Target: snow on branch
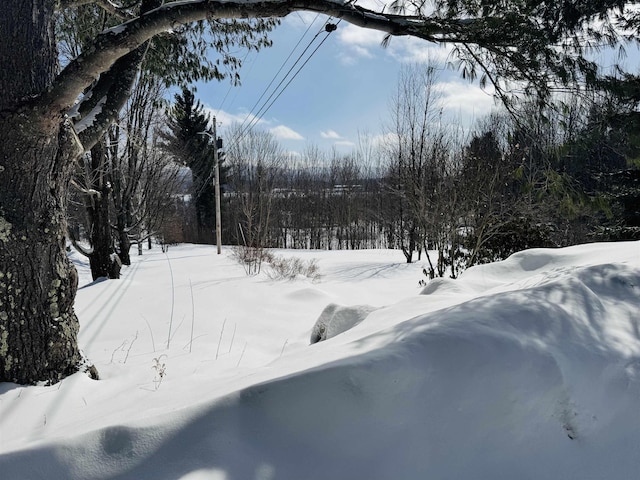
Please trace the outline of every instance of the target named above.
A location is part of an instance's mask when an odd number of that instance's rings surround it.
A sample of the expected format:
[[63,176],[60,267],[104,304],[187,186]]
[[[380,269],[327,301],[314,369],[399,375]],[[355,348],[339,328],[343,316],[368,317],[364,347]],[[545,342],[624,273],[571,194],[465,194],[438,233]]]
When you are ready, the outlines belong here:
[[101,113],[104,106],[107,100],[107,96],[103,96],[86,116],[79,121],[75,123],[74,127],[77,133],[79,134],[89,127],[91,127],[95,121],[97,116]]

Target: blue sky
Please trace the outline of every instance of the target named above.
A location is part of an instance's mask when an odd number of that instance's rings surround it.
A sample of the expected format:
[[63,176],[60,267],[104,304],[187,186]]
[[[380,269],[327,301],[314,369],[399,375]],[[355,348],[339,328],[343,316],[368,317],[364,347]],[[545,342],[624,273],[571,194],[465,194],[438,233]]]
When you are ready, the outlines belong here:
[[[383,34],[341,22],[289,86],[261,118],[255,128],[271,131],[288,151],[302,152],[307,145],[316,145],[327,152],[335,148],[342,152],[352,151],[360,132],[374,137],[383,134],[385,121],[390,109],[390,100],[395,90],[400,69],[403,63],[424,62],[429,58],[444,65],[449,52],[447,48],[411,38],[393,38],[389,47],[383,48],[381,44]],[[271,35],[274,45],[270,48],[249,54],[240,73],[243,85],[230,88],[229,82],[214,82],[197,85],[197,97],[217,118],[220,134],[224,136],[225,128],[236,122],[243,122],[249,113],[310,25],[309,32],[273,85],[272,90],[304,48],[322,27],[327,17],[311,14],[295,14],[287,17]],[[495,103],[490,94],[460,78],[456,71],[444,69],[437,87],[442,94],[445,108],[450,118],[455,118],[468,125],[489,111]],[[324,31],[316,42],[325,37]]]
[[[451,47],[432,44],[415,38],[393,38],[387,49],[380,46],[384,34],[341,22],[267,112],[261,115],[255,128],[271,131],[289,152],[303,152],[308,145],[318,146],[327,153],[333,148],[345,153],[351,151],[357,143],[359,134],[365,134],[374,139],[384,134],[385,121],[389,115],[391,98],[396,88],[399,73],[403,64],[431,61],[444,67],[436,87],[441,94],[445,116],[448,121],[468,127],[491,111],[496,105],[491,93],[461,78],[459,72],[445,66],[450,58]],[[328,17],[307,13],[289,15],[271,35],[273,47],[249,54],[240,73],[243,85],[231,88],[228,82],[214,82],[197,85],[197,96],[218,120],[219,132],[224,138],[226,128],[236,122],[246,122],[247,117],[274,78],[273,89],[304,48],[321,29]],[[598,62],[605,70],[620,60],[613,50],[596,54]],[[629,56],[624,63],[634,71],[640,57],[636,48],[628,47]],[[358,4],[373,9],[382,9],[385,4],[378,0],[358,0]],[[275,76],[302,37],[301,46],[295,50],[279,77]],[[308,52],[312,51],[319,41],[326,36],[323,31]],[[273,90],[268,90],[266,95],[253,113],[257,111]]]

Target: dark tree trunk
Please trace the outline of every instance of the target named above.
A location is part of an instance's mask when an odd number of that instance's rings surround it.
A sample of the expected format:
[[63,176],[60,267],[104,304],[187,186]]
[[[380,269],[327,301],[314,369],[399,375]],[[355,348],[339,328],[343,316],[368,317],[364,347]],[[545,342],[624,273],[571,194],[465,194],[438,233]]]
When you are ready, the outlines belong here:
[[130,252],[131,242],[127,228],[126,213],[119,211],[117,214],[117,220],[116,224],[118,235],[118,242],[119,254],[122,264],[127,266],[131,265]]
[[[115,208],[116,224],[115,226],[118,245],[118,254],[123,265],[131,265],[129,250],[131,244],[128,231],[128,225],[131,217],[130,210],[131,201],[128,197],[129,189],[124,193],[125,188],[122,173],[114,159],[118,159],[118,141],[119,131],[116,127],[114,134],[110,136],[109,142],[115,145],[111,150],[110,174],[112,187],[112,196]],[[129,181],[134,181],[130,178]]]
[[91,193],[87,194],[85,201],[89,225],[89,237],[92,249],[89,255],[90,266],[93,279],[104,278],[119,278],[119,269],[113,269],[113,248],[112,233],[110,223],[110,183],[107,176],[106,159],[106,154],[103,142],[99,142],[91,151],[90,170],[93,177],[90,189]]
[[29,384],[41,380],[54,382],[76,371],[82,359],[77,345],[78,320],[72,308],[77,287],[77,273],[68,260],[65,252],[67,186],[70,180],[73,154],[68,147],[73,144],[68,126],[44,125],[38,114],[9,114],[4,111],[0,117],[0,130],[5,132],[0,148],[0,380]]
[[4,40],[0,45],[0,83],[2,95],[0,95],[0,112],[21,103],[27,98],[40,94],[50,86],[58,68],[53,19],[55,0],[3,0],[2,5],[2,15],[0,15],[0,37]]
[[413,252],[415,251],[416,247],[416,229],[415,224],[412,223],[411,227],[410,227],[408,232],[409,246],[405,245],[404,240],[404,234],[401,238],[401,248],[405,257],[407,263],[412,263]]
[[0,17],[0,38],[12,40],[0,43],[0,131],[4,132],[0,146],[0,382],[32,383],[38,381],[55,381],[78,370],[81,358],[77,343],[78,322],[73,307],[77,284],[77,273],[68,260],[65,251],[67,187],[70,181],[72,164],[79,154],[70,126],[64,123],[62,115],[56,116],[29,106],[28,101],[50,85],[56,70],[57,53],[53,37],[53,14],[54,0],[5,0]]

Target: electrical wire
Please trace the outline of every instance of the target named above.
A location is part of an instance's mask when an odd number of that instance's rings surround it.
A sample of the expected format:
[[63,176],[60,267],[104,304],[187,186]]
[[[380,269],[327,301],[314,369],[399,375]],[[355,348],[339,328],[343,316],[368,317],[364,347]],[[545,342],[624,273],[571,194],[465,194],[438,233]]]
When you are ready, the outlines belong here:
[[[271,87],[282,70],[300,44],[320,14],[318,14],[314,20],[309,26],[296,45],[292,50],[261,95],[252,108],[245,121],[241,124],[239,133],[229,141],[229,144],[226,149],[230,150],[242,141],[280,97],[311,59],[319,49],[326,41],[331,33],[335,30],[342,20],[341,19],[335,24],[331,23],[331,18],[327,19],[321,28],[298,56],[296,60],[272,92],[262,104],[253,118],[250,116]],[[311,52],[292,76],[288,78],[310,48],[323,31],[327,34]],[[213,176],[213,171],[209,177],[200,187],[194,196],[198,196],[204,189]],[[244,125],[249,118],[248,126]]]
[[[331,32],[328,32],[326,36],[322,40],[316,47],[311,54],[303,63],[289,80],[268,105],[266,103],[261,109],[256,116],[252,124],[249,125],[249,130],[255,126],[259,120],[271,107],[279,98],[298,75],[301,71],[311,59],[313,56],[328,38]],[[267,101],[274,95],[272,94]]]
[[[263,91],[261,95],[252,107],[247,116],[241,125],[241,130],[244,125],[247,118],[250,118],[253,112],[275,81],[278,76],[294,53],[300,45],[319,16],[319,14],[317,14],[313,21],[312,21],[287,57],[282,63],[280,67]],[[313,42],[321,32],[320,30],[316,35],[302,52],[294,64],[294,66],[298,63],[301,57],[308,49]],[[287,73],[284,78],[288,75],[291,69]],[[282,82],[276,87],[276,90]]]
[[[327,19],[322,27],[308,44],[272,92],[264,102],[252,119],[251,116],[257,105],[264,96],[269,87],[275,82],[275,79],[283,67],[280,68],[278,72],[256,104],[240,127],[240,132],[230,142],[230,146],[234,146],[238,144],[261,119],[288,87],[324,43],[335,28],[341,21],[340,19],[336,24],[331,23],[331,19]],[[290,78],[289,77],[296,67],[302,60],[304,56],[322,32],[326,32],[325,36]],[[249,124],[245,126],[246,120],[249,120]]]
[[[231,90],[234,86],[233,82],[230,82],[230,84],[221,102],[218,107],[217,111],[220,111],[224,105],[228,97]],[[241,70],[244,65],[245,65],[245,61],[248,56],[250,52],[248,49],[241,61]],[[250,69],[248,73],[250,73],[254,63],[255,63],[255,58],[254,56],[254,60],[251,65]]]
[[[240,126],[240,133],[237,137],[237,141],[229,143],[236,144],[241,140],[251,127],[248,127],[245,131],[244,127],[246,122],[274,82],[287,63],[291,58],[309,32],[311,28],[319,17],[317,13],[315,17],[309,25],[298,41],[291,50],[289,54],[273,77],[269,84],[267,85],[247,116]],[[213,172],[211,172],[206,180],[202,184],[194,194],[195,196],[199,196],[207,185],[213,178]],[[233,85],[230,85],[223,99],[218,108],[219,112],[222,108],[230,92]],[[309,47],[321,32],[323,30],[320,30],[301,54],[302,55],[307,51]],[[251,64],[250,71],[253,69],[257,55],[256,53]],[[231,103],[233,103],[239,91],[236,92]],[[248,50],[242,62],[247,58],[249,52]],[[294,65],[295,66],[299,62],[300,56]]]
[[[251,61],[249,68],[246,74],[242,73],[242,78],[248,78],[251,74],[255,65],[258,54],[258,52],[254,52]],[[229,108],[230,108],[234,105],[239,93],[240,89],[236,88],[233,96],[230,103]],[[224,104],[224,101],[219,107],[218,111],[221,111]],[[229,89],[233,88],[235,85],[230,85]]]

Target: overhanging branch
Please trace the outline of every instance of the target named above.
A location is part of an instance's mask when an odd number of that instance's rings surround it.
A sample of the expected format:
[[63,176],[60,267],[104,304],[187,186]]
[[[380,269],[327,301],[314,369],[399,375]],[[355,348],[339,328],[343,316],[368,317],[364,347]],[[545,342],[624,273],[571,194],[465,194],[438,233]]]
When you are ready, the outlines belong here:
[[[438,19],[411,17],[380,13],[337,0],[245,1],[226,1],[202,0],[189,2],[171,2],[123,24],[107,30],[98,36],[92,46],[88,48],[62,71],[50,89],[40,100],[39,104],[53,113],[64,113],[71,107],[78,96],[101,74],[110,69],[114,62],[159,33],[171,30],[181,25],[205,19],[240,19],[282,17],[297,11],[308,11],[326,14],[364,28],[377,30],[395,36],[412,36],[434,42],[443,41],[437,36],[449,33],[450,24],[445,30]],[[460,27],[468,24],[470,20],[457,21]]]
[[[141,63],[145,54],[146,48],[144,44],[116,61],[109,71],[101,75],[99,83],[92,90],[92,94],[97,100],[92,111],[84,112],[84,116],[75,126],[80,141],[85,151],[90,150],[103,136],[108,127],[116,121],[120,112],[129,96]],[[89,118],[89,123],[82,123]]]

